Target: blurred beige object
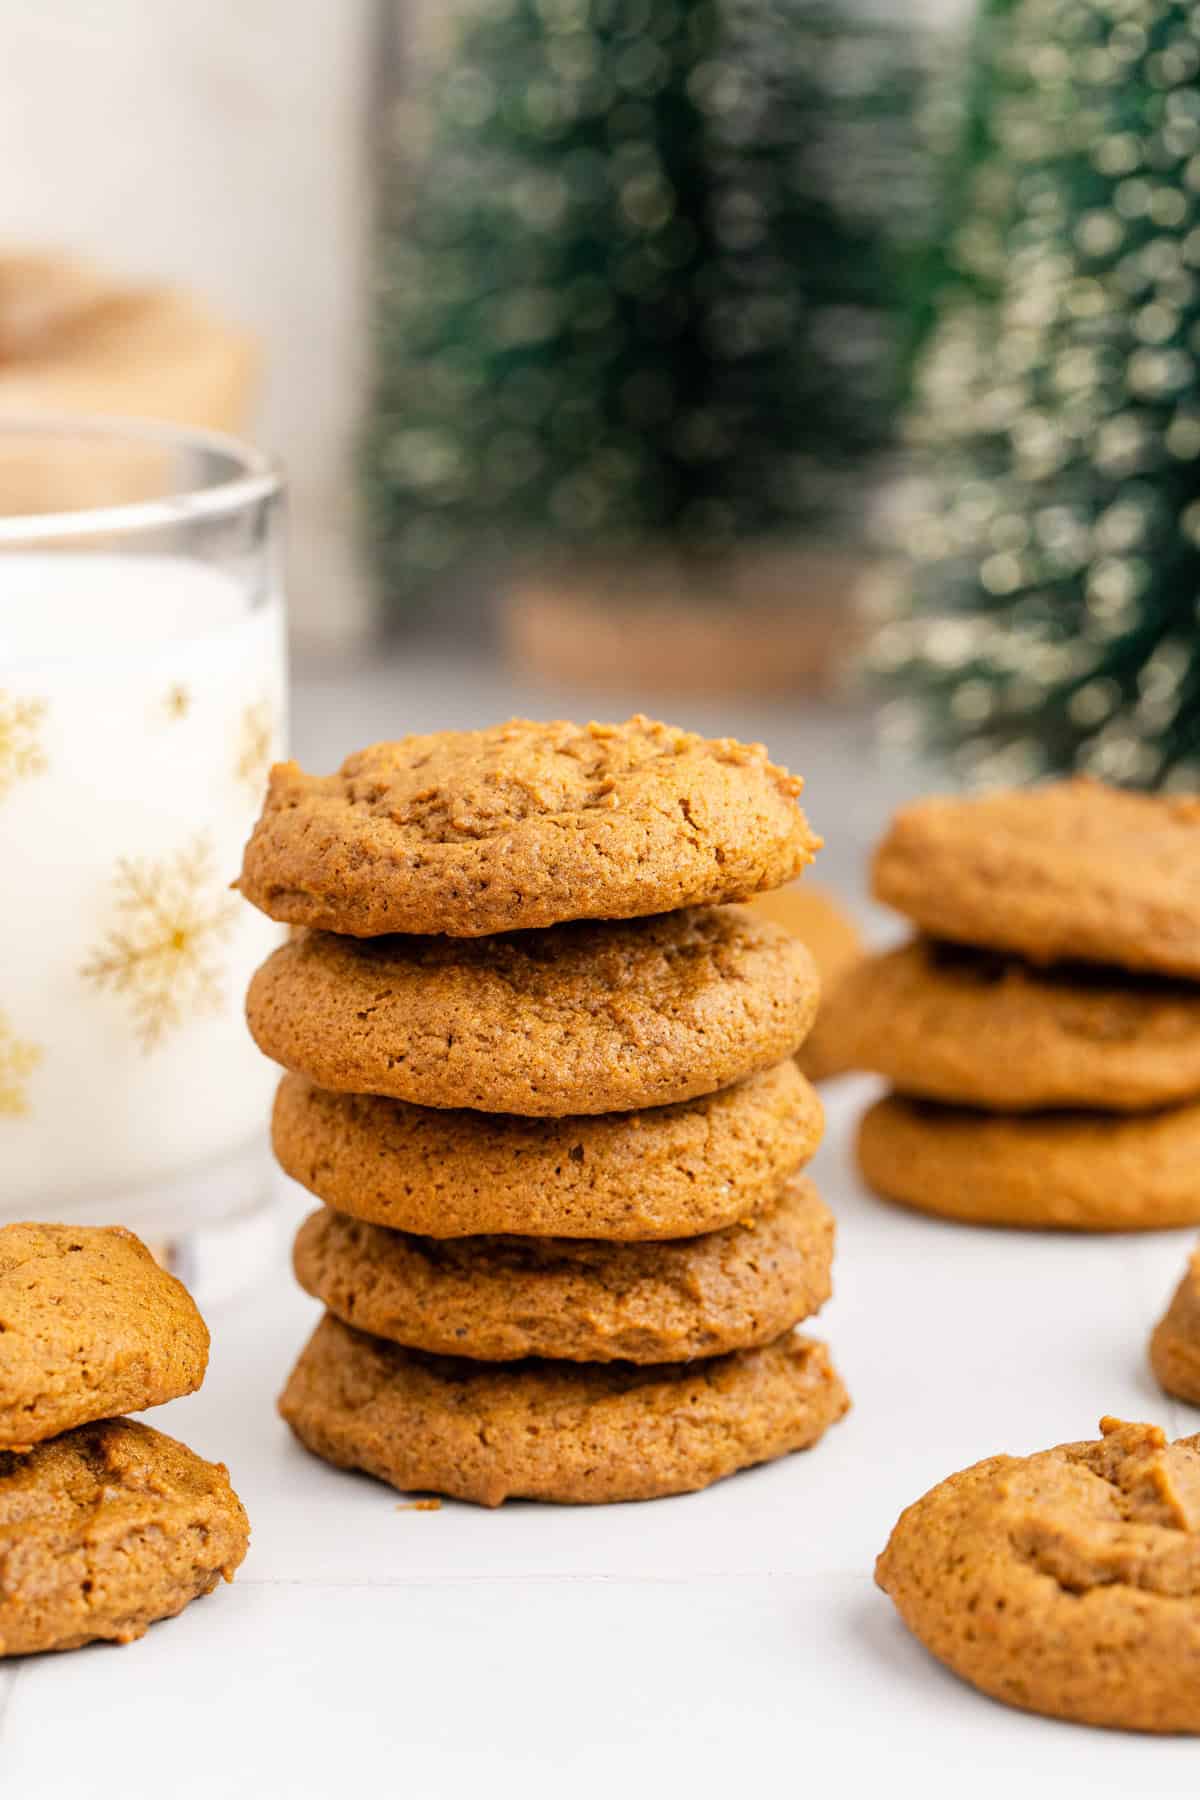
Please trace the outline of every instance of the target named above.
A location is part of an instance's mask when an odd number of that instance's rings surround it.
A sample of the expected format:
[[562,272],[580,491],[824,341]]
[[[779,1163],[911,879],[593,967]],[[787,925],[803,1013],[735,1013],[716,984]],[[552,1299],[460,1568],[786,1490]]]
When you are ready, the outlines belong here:
[[[28,418],[61,414],[145,417],[246,435],[257,395],[259,356],[251,337],[220,320],[188,294],[168,287],[123,285],[84,262],[50,254],[0,254],[0,418]],[[81,445],[77,458],[57,439],[52,447],[8,445],[0,462],[0,513],[45,512],[119,503],[158,494],[170,482],[160,451],[114,442],[110,455],[98,458],[93,440]]]
[[837,686],[862,637],[862,592],[878,565],[860,552],[824,546],[810,549],[747,551],[727,559],[648,557],[598,565],[583,576],[548,571],[526,577],[511,588],[503,618],[507,653],[516,665],[544,677],[608,686],[632,678],[666,693],[828,691]]
[[842,977],[865,954],[865,945],[856,923],[828,891],[804,881],[756,896],[750,904],[759,912],[798,936],[810,950],[821,979],[822,1001],[814,1029],[796,1057],[802,1072],[811,1080],[821,1080],[844,1071],[844,1064],[832,1061],[823,1049],[821,1023],[828,1003]]

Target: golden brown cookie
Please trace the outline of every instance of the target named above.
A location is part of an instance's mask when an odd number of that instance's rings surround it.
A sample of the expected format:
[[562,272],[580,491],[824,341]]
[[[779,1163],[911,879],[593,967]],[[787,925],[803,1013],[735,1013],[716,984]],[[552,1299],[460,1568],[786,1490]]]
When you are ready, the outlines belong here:
[[0,1228],[0,1449],[23,1449],[88,1421],[159,1404],[198,1389],[206,1371],[209,1334],[186,1288],[158,1265],[141,1241],[121,1227],[102,1228],[16,1223]]
[[813,957],[821,986],[821,1003],[814,1026],[796,1056],[800,1068],[812,1080],[822,1080],[845,1071],[829,1061],[821,1025],[836,985],[864,954],[864,942],[856,924],[834,898],[824,890],[803,881],[757,896],[752,903],[754,910],[782,926],[805,943]]
[[307,1449],[337,1466],[364,1470],[402,1490],[434,1492],[493,1507],[512,1496],[576,1504],[647,1499],[699,1489],[744,1467],[812,1446],[850,1404],[823,1344],[789,1332],[767,1346],[687,1365],[575,1364],[536,1360],[498,1366],[424,1355],[362,1334],[326,1314],[302,1354],[280,1400],[281,1414]]
[[1071,959],[1200,978],[1200,798],[1138,794],[1079,778],[1034,789],[922,800],[899,811],[876,854],[872,878],[875,896],[908,916],[928,935],[1015,952],[1038,964]]
[[22,1455],[0,1450],[0,1656],[71,1649],[100,1638],[125,1644],[142,1635],[152,1622],[172,1616],[234,1574],[248,1545],[248,1522],[223,1465],[206,1462],[173,1439],[132,1420],[112,1419],[79,1427]]
[[479,1237],[444,1240],[401,1233],[322,1208],[305,1220],[296,1240],[293,1263],[299,1283],[347,1325],[418,1350],[497,1362],[535,1356],[578,1362],[624,1360],[640,1363],[683,1361],[767,1343],[819,1309],[829,1297],[834,1220],[810,1183],[798,1176],[753,1221],[682,1241],[615,1244],[590,1240],[530,1237]]
[[1046,971],[996,953],[919,938],[891,952],[863,959],[824,1003],[813,1036],[828,1067],[878,1072],[903,1094],[1011,1112],[1070,1107],[1124,1112],[1151,1109],[1200,1096],[1200,986],[1081,965]]
[[917,1640],[961,1678],[1007,1705],[1082,1723],[1150,1732],[1200,1732],[1200,1436],[1169,1443],[1159,1428],[1105,1418],[1100,1441],[1068,1444],[1028,1457],[994,1456],[944,1480],[902,1514],[876,1566],[876,1578]]
[[808,951],[779,928],[736,907],[711,907],[629,922],[581,923],[487,939],[395,937],[362,941],[309,932],[281,946],[253,977],[246,1002],[250,1029],[264,1053],[328,1090],[383,1094],[419,1105],[543,1116],[585,1115],[672,1103],[714,1091],[794,1054],[811,1025],[818,998],[818,981]]
[[720,1228],[754,1215],[817,1150],[824,1123],[820,1100],[789,1059],[720,1092],[672,1106],[578,1118],[544,1119],[418,1107],[380,1097],[326,1093],[299,1075],[285,1075],[277,1092],[273,1120],[274,1152],[286,1172],[334,1209],[395,1229],[440,1238],[502,1234],[633,1240],[688,1237]]
[[1167,1311],[1154,1330],[1150,1342],[1150,1362],[1157,1379],[1166,1392],[1195,1405],[1200,1405],[1200,1249],[1191,1256],[1187,1268],[1175,1291]]
[[1200,1102],[1156,1113],[1113,1116],[1073,1111],[1009,1117],[890,1096],[871,1106],[859,1126],[858,1159],[865,1181],[878,1193],[921,1212],[979,1224],[1100,1231],[1149,1230],[1200,1224]]
[[276,919],[363,937],[398,932],[474,937],[586,918],[630,918],[698,904],[737,900],[789,880],[808,864],[819,845],[796,802],[802,782],[768,762],[763,746],[703,738],[639,716],[615,725],[516,720],[482,730],[437,733],[376,744],[350,757],[333,777],[310,777],[292,762],[273,768],[263,813],[248,844],[239,886],[246,897]]

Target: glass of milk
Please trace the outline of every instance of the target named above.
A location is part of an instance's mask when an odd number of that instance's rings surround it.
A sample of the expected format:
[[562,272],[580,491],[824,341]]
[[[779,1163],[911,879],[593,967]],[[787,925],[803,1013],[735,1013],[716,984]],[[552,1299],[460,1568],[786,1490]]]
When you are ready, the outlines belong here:
[[279,930],[230,890],[272,763],[282,752],[286,718],[284,605],[279,566],[280,472],[262,455],[217,435],[138,421],[0,422],[0,1218],[124,1224],[136,1231],[209,1300],[241,1285],[271,1248],[272,1194],[265,1130],[274,1076],[243,1027],[242,1000],[250,973],[278,942]]

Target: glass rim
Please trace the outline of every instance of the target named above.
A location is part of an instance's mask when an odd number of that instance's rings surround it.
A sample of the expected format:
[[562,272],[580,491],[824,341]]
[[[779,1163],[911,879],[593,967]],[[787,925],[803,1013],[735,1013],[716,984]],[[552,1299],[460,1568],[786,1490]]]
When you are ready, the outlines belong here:
[[225,457],[236,472],[212,484],[143,501],[132,501],[41,513],[0,514],[0,547],[31,541],[153,530],[188,522],[224,516],[273,498],[283,490],[283,468],[277,459],[232,435],[217,430],[140,417],[66,412],[0,415],[0,439],[85,438],[156,446],[165,450],[195,450]]

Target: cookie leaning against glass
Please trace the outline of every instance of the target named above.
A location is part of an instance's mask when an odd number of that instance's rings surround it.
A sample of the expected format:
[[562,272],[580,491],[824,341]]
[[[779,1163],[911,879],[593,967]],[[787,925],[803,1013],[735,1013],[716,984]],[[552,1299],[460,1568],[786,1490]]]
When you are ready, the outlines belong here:
[[828,1296],[833,1220],[800,1173],[821,1137],[821,1104],[793,1062],[816,1013],[819,983],[810,953],[785,929],[735,902],[794,878],[818,845],[795,801],[801,785],[754,746],[705,739],[639,718],[614,726],[527,723],[401,740],[353,755],[332,778],[277,769],[243,869],[242,892],[301,930],[253,978],[246,1013],[258,1045],[288,1070],[276,1100],[273,1141],[283,1166],[327,1205],[300,1229],[296,1274],[329,1309],[286,1385],[280,1409],[303,1445],[338,1466],[362,1468],[395,1485],[493,1505],[512,1495],[569,1503],[643,1499],[700,1488],[738,1469],[812,1445],[849,1404],[825,1348],[794,1331]]

